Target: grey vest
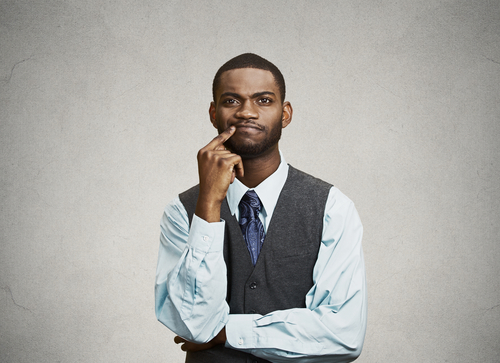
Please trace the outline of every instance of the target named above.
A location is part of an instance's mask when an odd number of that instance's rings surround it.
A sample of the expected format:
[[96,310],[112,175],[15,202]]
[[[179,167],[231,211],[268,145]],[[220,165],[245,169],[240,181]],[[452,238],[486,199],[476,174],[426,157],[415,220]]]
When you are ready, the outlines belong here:
[[[321,242],[325,205],[331,185],[298,170],[290,166],[287,180],[278,199],[256,266],[253,266],[237,220],[231,213],[226,199],[221,205],[221,218],[225,220],[224,258],[227,268],[227,300],[231,314],[251,314],[255,313],[264,315],[272,311],[305,307],[305,296],[313,285],[312,274]],[[193,353],[187,353],[186,363],[204,363],[269,362],[252,355],[220,345],[211,349]],[[179,195],[180,199],[187,211],[191,222],[195,209],[200,188],[196,186]]]

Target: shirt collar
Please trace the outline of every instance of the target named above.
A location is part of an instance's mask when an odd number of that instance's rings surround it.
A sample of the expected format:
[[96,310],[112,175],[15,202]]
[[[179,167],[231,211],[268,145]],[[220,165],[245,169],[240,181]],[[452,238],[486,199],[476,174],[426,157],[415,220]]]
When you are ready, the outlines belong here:
[[249,188],[242,183],[237,179],[230,185],[227,194],[227,200],[232,216],[238,211],[238,207],[242,197],[250,189],[254,189],[263,205],[262,213],[266,216],[272,216],[280,194],[288,175],[288,165],[280,151],[280,164],[277,170],[262,182],[256,188]]

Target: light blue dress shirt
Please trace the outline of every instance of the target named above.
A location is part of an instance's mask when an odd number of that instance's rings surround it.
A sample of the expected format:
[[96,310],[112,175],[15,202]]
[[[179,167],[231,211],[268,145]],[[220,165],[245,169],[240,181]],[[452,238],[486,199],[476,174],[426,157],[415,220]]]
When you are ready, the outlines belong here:
[[[273,362],[350,362],[360,354],[366,330],[366,288],[364,263],[361,243],[363,230],[358,214],[352,201],[335,187],[331,187],[326,203],[321,244],[313,272],[313,286],[305,297],[306,308],[298,308],[271,312],[264,316],[256,314],[230,314],[226,300],[227,274],[223,251],[225,222],[209,223],[194,215],[190,228],[187,212],[177,196],[166,208],[161,223],[160,245],[156,277],[155,298],[157,318],[174,332],[190,341],[201,343],[209,341],[225,326],[227,339],[226,346],[247,352]],[[262,201],[263,207],[259,216],[266,232],[280,193],[287,179],[288,167],[282,155],[280,166],[274,173],[254,189]],[[238,204],[248,188],[236,179],[230,186],[227,193],[227,199],[231,213],[238,219],[239,215]]]

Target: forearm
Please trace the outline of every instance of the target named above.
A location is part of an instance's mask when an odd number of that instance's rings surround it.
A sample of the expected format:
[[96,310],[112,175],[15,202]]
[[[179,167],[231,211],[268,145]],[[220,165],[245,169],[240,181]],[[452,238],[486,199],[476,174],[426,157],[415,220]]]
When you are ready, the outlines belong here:
[[256,356],[275,362],[288,362],[292,361],[312,363],[327,362],[349,362],[354,360],[360,355],[363,344],[366,328],[366,297],[365,290],[359,290],[344,306],[326,305],[313,310],[305,308],[276,311],[265,316],[253,315],[231,315],[226,326],[227,345],[235,349],[244,350]]
[[226,324],[228,313],[228,307],[225,301],[226,293],[226,270],[222,250],[223,243],[224,223],[208,223],[195,216],[190,230],[186,225],[187,217],[184,210],[181,216],[177,215],[175,210],[167,210],[163,220],[155,290],[156,314],[159,320],[177,334],[191,341],[198,342],[205,342],[211,340]]

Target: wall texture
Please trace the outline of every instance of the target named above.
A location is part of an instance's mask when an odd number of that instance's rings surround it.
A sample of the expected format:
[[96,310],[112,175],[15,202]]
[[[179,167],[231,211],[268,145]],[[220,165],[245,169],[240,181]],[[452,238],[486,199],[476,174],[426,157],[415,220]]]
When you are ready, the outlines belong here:
[[416,0],[388,1],[183,1],[135,0],[42,1],[0,0],[0,362],[183,362],[183,354],[172,341],[173,334],[156,321],[152,301],[160,218],[166,202],[197,181],[196,152],[216,134],[207,116],[212,78],[219,65],[237,54],[252,51],[272,60],[284,72],[294,113],[293,122],[284,132],[281,148],[288,162],[335,184],[355,201],[365,226],[364,246],[369,286],[369,326],[361,362],[500,362],[500,317],[500,1]]

